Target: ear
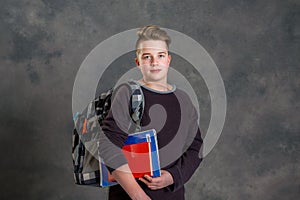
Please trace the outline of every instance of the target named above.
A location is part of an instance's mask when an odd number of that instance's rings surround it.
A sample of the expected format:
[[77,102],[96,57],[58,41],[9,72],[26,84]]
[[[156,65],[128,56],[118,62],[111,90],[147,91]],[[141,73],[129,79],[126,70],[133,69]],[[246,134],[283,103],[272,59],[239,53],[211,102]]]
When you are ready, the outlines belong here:
[[135,58],[135,62],[137,67],[141,66],[140,65],[138,58]]
[[170,54],[168,54],[168,63],[170,66],[171,59],[172,59]]

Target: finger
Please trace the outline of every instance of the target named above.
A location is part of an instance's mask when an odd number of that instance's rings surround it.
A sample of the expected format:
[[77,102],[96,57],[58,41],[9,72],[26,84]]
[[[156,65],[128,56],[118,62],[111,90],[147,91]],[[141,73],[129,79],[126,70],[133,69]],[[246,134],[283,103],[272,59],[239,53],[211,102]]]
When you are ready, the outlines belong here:
[[151,185],[147,187],[152,190],[157,190],[162,188],[158,186],[157,186],[156,186]]
[[157,188],[157,186],[152,185],[148,185],[148,189],[149,188],[152,190],[156,190]]
[[150,182],[147,180],[143,178],[139,178],[139,180],[148,186],[150,185]]
[[152,182],[153,178],[152,178],[148,175],[144,175],[144,178],[150,182]]
[[161,177],[155,177],[157,178],[152,178],[151,183],[160,183],[162,181]]

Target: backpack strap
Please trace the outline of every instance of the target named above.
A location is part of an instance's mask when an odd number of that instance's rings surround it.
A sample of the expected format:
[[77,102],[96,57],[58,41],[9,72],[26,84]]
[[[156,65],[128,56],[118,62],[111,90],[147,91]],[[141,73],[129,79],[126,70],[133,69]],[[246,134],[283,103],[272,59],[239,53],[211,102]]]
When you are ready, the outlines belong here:
[[145,102],[144,101],[144,96],[141,87],[136,81],[132,80],[131,80],[127,82],[131,90],[130,104],[131,110],[130,109],[132,121],[131,125],[129,129],[129,133],[137,132],[141,130],[141,119],[143,114]]

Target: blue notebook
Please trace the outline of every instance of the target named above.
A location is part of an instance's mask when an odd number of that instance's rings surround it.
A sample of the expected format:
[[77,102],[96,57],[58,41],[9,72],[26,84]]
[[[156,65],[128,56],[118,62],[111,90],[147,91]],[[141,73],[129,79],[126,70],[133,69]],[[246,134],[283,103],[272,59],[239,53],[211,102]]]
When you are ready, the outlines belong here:
[[[139,178],[144,176],[146,174],[152,177],[157,177],[161,175],[160,168],[159,156],[158,151],[157,137],[155,129],[150,129],[150,130],[134,133],[129,135],[122,150],[128,162],[128,164],[135,178]],[[100,170],[100,187],[106,187],[118,184],[108,170],[102,158],[100,156],[99,160]]]

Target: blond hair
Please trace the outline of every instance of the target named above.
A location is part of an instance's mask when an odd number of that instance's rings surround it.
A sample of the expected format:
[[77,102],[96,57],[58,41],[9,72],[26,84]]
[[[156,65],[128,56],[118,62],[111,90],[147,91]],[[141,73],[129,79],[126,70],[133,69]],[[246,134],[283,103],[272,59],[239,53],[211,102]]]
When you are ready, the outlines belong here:
[[158,26],[154,25],[149,25],[139,29],[137,33],[138,37],[138,39],[136,43],[136,53],[138,54],[140,49],[139,48],[140,43],[144,41],[151,40],[160,40],[165,42],[168,50],[169,48],[169,44],[171,43],[171,39],[167,32],[159,28]]

